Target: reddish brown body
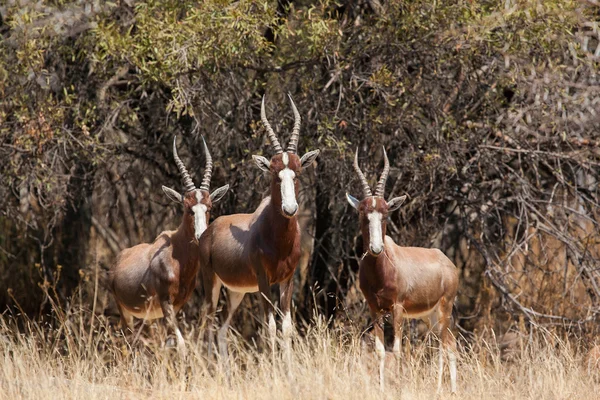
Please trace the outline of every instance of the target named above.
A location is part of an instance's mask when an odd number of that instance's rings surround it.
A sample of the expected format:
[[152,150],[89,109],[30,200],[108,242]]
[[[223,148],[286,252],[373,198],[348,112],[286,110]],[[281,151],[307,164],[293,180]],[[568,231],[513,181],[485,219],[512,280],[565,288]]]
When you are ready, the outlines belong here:
[[388,313],[393,311],[394,307],[401,307],[405,316],[420,316],[429,312],[446,296],[450,300],[454,299],[458,283],[458,275],[457,270],[451,261],[438,249],[429,249],[413,247],[398,247],[390,237],[386,235],[384,253],[376,257],[372,255],[364,248],[366,255],[360,264],[359,279],[360,287],[370,307],[379,311]]
[[[204,285],[213,286],[217,277],[227,288],[247,288],[254,292],[259,290],[259,277],[264,275],[266,279],[265,283],[271,285],[289,280],[293,275],[300,256],[300,239],[299,226],[296,217],[288,218],[282,216],[279,210],[282,205],[268,196],[253,214],[238,214],[220,217],[209,227],[201,243],[202,253],[206,258],[202,260]],[[240,265],[248,265],[252,268],[240,268]]]
[[212,169],[212,159],[204,142],[207,159],[205,175],[201,187],[197,190],[176,152],[176,140],[173,146],[174,157],[184,179],[185,195],[163,186],[163,191],[172,199],[184,205],[183,219],[177,231],[164,231],[150,244],[145,243],[123,250],[118,256],[115,264],[109,273],[109,283],[121,315],[121,325],[131,329],[133,325],[133,317],[148,320],[165,317],[169,326],[175,331],[179,352],[186,353],[183,338],[177,326],[175,316],[189,298],[195,287],[197,274],[199,269],[199,239],[205,230],[209,220],[212,203],[218,201],[228,189],[226,185],[209,194],[209,186]]
[[[185,212],[183,221],[177,231],[164,231],[150,244],[144,243],[124,250],[118,255],[116,263],[110,274],[113,292],[121,313],[122,318],[126,319],[131,316],[148,320],[164,317],[159,299],[168,299],[173,306],[175,313],[179,311],[194,290],[199,266],[199,249],[198,242],[193,239],[194,233],[193,221],[190,215]],[[143,275],[138,272],[144,270]],[[128,321],[122,321],[127,325]]]
[[[458,288],[458,271],[454,265],[440,250],[414,247],[399,247],[386,233],[388,213],[398,208],[407,196],[398,197],[386,202],[382,196],[389,169],[389,163],[384,149],[385,167],[374,196],[358,166],[357,155],[355,158],[354,167],[361,180],[365,197],[361,202],[347,194],[348,202],[358,210],[363,241],[364,254],[360,262],[359,277],[360,288],[369,306],[373,320],[376,339],[376,350],[380,358],[380,383],[382,390],[384,386],[383,372],[385,355],[382,320],[385,314],[392,313],[394,328],[394,352],[399,358],[402,335],[402,322],[405,317],[423,319],[440,333],[442,346],[450,358],[450,372],[452,393],[456,391],[456,341],[450,330],[452,307]],[[443,366],[443,353],[440,348],[440,367],[438,385],[438,391],[441,387]]]
[[[231,318],[246,293],[260,292],[263,296],[265,316],[268,324],[273,353],[276,327],[270,299],[270,285],[280,283],[280,306],[284,316],[282,328],[288,350],[288,340],[291,327],[290,305],[293,288],[293,275],[300,259],[300,229],[297,218],[298,177],[304,167],[311,164],[318,154],[318,150],[307,153],[301,158],[295,153],[300,125],[300,115],[290,98],[296,121],[287,151],[283,151],[265,116],[264,97],[261,112],[261,117],[276,154],[269,160],[260,156],[254,156],[254,160],[261,169],[271,175],[271,195],[264,199],[254,213],[223,216],[216,219],[203,236],[200,251],[201,272],[207,300],[209,315],[213,315],[219,298],[220,290],[223,285],[228,289],[228,314],[219,331],[219,345],[222,356],[227,356],[226,335]],[[209,349],[212,348],[214,330],[209,330]]]

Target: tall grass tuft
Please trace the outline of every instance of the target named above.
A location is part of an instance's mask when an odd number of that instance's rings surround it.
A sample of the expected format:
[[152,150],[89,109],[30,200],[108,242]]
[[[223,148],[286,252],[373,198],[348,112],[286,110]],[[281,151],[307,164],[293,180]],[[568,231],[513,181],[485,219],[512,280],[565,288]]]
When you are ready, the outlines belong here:
[[[244,340],[233,330],[230,334],[230,368],[221,360],[207,357],[201,330],[187,329],[188,357],[182,360],[175,350],[164,346],[166,334],[162,324],[153,324],[124,338],[105,316],[93,316],[92,312],[79,304],[63,310],[56,305],[54,315],[46,321],[34,321],[20,314],[8,314],[0,317],[0,398],[12,399],[27,398],[44,399],[69,398],[104,399],[108,398],[141,399],[153,398],[262,399],[357,399],[374,398],[429,399],[436,397],[437,362],[437,344],[434,338],[418,342],[410,348],[406,345],[400,361],[390,353],[386,361],[386,392],[382,395],[378,389],[377,362],[370,347],[359,330],[340,326],[329,329],[323,319],[317,316],[302,336],[295,336],[290,367],[281,351],[274,366],[269,352]],[[496,398],[513,399],[531,398],[536,399],[597,398],[600,388],[597,371],[585,363],[586,355],[574,340],[567,340],[539,330],[533,334],[518,337],[508,352],[491,334],[492,340],[477,339],[462,348],[459,364],[459,398],[472,399]],[[450,391],[446,375],[443,395]]]

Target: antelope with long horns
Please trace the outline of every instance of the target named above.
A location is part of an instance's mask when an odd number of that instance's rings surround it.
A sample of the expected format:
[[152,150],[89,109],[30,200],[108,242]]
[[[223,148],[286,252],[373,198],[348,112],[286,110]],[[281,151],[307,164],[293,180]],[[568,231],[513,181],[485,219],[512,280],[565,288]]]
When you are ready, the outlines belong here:
[[387,217],[389,213],[399,208],[406,198],[406,195],[394,198],[388,201],[384,199],[385,184],[390,170],[388,158],[383,148],[384,168],[373,195],[365,177],[358,165],[358,148],[355,156],[353,165],[362,185],[364,199],[361,201],[346,193],[349,204],[359,212],[360,228],[362,233],[364,254],[360,262],[359,273],[360,288],[368,303],[373,321],[375,337],[375,349],[379,359],[379,373],[380,389],[384,390],[384,368],[385,356],[383,322],[383,316],[391,312],[394,326],[394,337],[393,352],[399,360],[402,335],[402,326],[403,318],[422,319],[432,328],[439,330],[441,338],[439,357],[438,391],[441,389],[444,366],[444,351],[448,354],[452,394],[456,391],[456,341],[450,330],[452,308],[458,287],[458,271],[454,264],[438,249],[398,246],[386,233]]
[[[261,119],[275,154],[270,161],[261,156],[253,155],[254,161],[259,168],[271,175],[270,196],[265,197],[253,214],[237,214],[218,217],[208,228],[201,243],[201,269],[209,315],[213,315],[218,302],[221,287],[225,286],[228,292],[228,312],[218,333],[219,351],[223,357],[227,355],[226,334],[233,315],[247,293],[260,292],[263,296],[265,317],[267,322],[272,353],[274,358],[276,324],[270,301],[270,285],[280,283],[280,307],[283,314],[282,329],[285,347],[289,351],[289,343],[292,326],[290,307],[293,288],[293,276],[300,257],[300,231],[297,216],[298,178],[304,168],[311,165],[319,153],[317,149],[300,157],[296,154],[300,128],[301,118],[292,98],[288,94],[295,120],[288,148],[284,152],[266,116],[264,98],[261,107]],[[209,353],[214,341],[214,327],[209,328]]]
[[222,186],[209,194],[209,189],[212,171],[212,160],[205,141],[203,143],[206,159],[205,173],[200,187],[196,188],[183,163],[177,154],[175,137],[173,144],[173,154],[177,166],[182,176],[184,189],[183,194],[162,185],[163,192],[172,200],[184,204],[183,220],[176,231],[163,231],[152,244],[145,243],[123,250],[118,256],[115,264],[110,273],[110,285],[120,312],[122,328],[133,328],[133,317],[149,320],[165,317],[168,326],[175,332],[178,352],[185,355],[185,346],[183,337],[176,323],[176,314],[186,302],[195,288],[199,264],[199,240],[208,225],[212,204],[221,199],[228,189],[229,185]]

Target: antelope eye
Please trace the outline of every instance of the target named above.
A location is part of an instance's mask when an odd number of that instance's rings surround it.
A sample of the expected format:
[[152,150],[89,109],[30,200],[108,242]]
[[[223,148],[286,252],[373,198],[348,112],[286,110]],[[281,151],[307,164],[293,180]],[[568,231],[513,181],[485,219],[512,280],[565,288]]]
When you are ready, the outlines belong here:
[[194,215],[194,211],[191,209],[189,209],[189,211],[190,215]]

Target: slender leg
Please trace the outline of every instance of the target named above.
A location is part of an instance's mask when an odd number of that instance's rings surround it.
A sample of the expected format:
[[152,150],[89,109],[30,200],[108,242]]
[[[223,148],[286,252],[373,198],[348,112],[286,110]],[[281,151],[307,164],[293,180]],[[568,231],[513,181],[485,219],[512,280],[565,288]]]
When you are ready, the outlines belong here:
[[[457,361],[456,352],[452,350],[448,350],[449,364],[450,368],[451,386],[451,393],[456,393],[457,391]],[[449,333],[453,338],[454,339],[455,339],[452,334],[453,333]]]
[[380,388],[381,392],[384,392],[384,381],[385,359],[384,335],[383,326],[383,320],[381,312],[371,312],[371,313],[373,321],[375,338],[375,351],[379,359],[379,378]]
[[117,300],[117,304],[120,314],[120,328],[123,332],[124,334],[127,329],[131,332],[133,332],[133,315],[128,312],[125,308],[121,306]]
[[205,299],[207,303],[208,331],[208,356],[212,356],[212,351],[214,344],[214,336],[216,328],[216,308],[218,304],[219,297],[222,284],[218,277],[213,273],[207,273],[203,275],[203,280],[205,295]]
[[227,333],[233,316],[235,312],[241,303],[243,299],[245,294],[241,293],[235,292],[228,290],[228,305],[227,316],[220,329],[219,328],[218,336],[219,352],[224,361],[228,359],[227,340]]
[[426,324],[428,329],[425,339],[430,345],[432,339],[433,341],[432,333],[437,334],[435,339],[439,341],[439,350],[438,357],[439,355],[438,368],[438,379],[437,392],[440,393],[443,381],[444,361],[444,355],[442,350],[440,332],[441,334],[440,315],[441,306],[439,304],[438,307],[431,315],[422,319]]
[[280,283],[280,304],[283,315],[282,327],[282,331],[287,362],[288,373],[291,377],[292,368],[291,367],[291,336],[293,328],[290,311],[291,305],[291,300],[293,292],[293,276],[286,282]]
[[175,312],[172,304],[170,300],[161,301],[161,305],[162,311],[168,326],[173,330],[176,336],[177,343],[177,347],[179,354],[184,358],[186,354],[185,343],[182,335],[177,324]]
[[441,391],[443,379],[444,363],[444,354],[443,349],[441,344],[440,342],[439,353],[439,361],[438,376],[437,393],[440,393]]
[[439,307],[438,316],[441,335],[440,351],[439,349],[440,361],[438,383],[438,392],[441,391],[443,368],[444,353],[448,354],[451,386],[451,392],[456,394],[457,386],[456,345],[456,340],[450,329],[452,306],[453,308],[453,302],[442,298]]
[[400,304],[396,303],[393,309],[393,316],[394,336],[393,351],[398,367],[399,372],[402,365],[401,355],[401,351],[403,334],[403,309]]
[[269,309],[268,314],[268,328],[269,332],[270,344],[272,360],[273,364],[275,363],[275,351],[276,329],[276,324],[273,312],[273,310]]
[[267,277],[263,269],[263,272],[259,274],[258,278],[259,288],[261,294],[263,298],[263,302],[265,317],[268,325],[268,329],[273,363],[274,365],[275,359],[275,348],[276,330],[276,326],[275,319],[273,313],[273,308],[272,304],[270,300],[270,286]]
[[135,342],[134,329],[134,324],[133,315],[128,312],[125,308],[120,305],[117,300],[117,304],[120,314],[120,329],[122,334],[122,338],[127,342],[131,343]]
[[234,313],[241,303],[244,297],[244,293],[238,293],[228,290],[228,305],[227,316],[218,333],[218,341],[220,358],[222,359],[219,361],[225,363],[226,374],[228,382],[230,383],[231,373],[230,360],[228,356],[227,339],[227,333]]
[[393,353],[397,358],[401,358],[401,348],[403,332],[403,311],[402,307],[398,304],[394,305],[393,313],[394,335]]

